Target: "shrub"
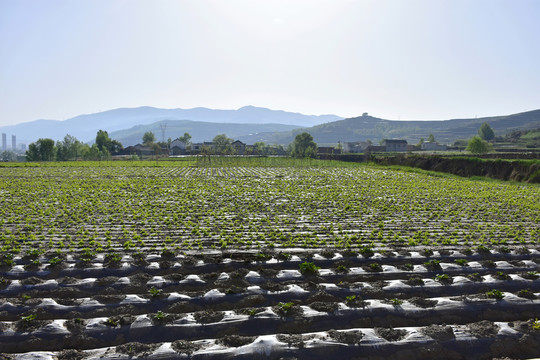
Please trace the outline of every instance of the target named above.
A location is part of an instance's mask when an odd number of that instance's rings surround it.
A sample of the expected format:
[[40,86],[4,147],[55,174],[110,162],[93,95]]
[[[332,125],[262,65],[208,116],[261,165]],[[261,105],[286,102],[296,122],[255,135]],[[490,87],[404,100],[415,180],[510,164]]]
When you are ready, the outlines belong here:
[[474,154],[488,153],[489,152],[493,150],[493,146],[489,143],[478,136],[474,136],[469,142],[467,146],[466,151],[468,151]]

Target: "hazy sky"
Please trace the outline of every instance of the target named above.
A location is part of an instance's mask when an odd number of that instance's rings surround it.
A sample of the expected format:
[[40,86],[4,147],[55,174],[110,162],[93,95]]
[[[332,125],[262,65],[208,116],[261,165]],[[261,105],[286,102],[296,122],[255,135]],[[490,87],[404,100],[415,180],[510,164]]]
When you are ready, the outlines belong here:
[[508,114],[540,108],[540,1],[536,0],[357,0],[282,0],[176,0],[0,0],[0,126],[43,118],[60,120],[83,114],[123,107],[151,106],[167,108],[203,107],[233,109],[248,105],[313,114],[331,113],[347,117],[360,115],[364,112],[388,119],[444,119]]

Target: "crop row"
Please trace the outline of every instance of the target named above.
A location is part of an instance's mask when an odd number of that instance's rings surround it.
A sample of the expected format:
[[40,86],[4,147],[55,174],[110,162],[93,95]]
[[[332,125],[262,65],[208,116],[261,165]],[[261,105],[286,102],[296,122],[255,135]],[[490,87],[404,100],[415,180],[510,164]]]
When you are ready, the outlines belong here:
[[318,248],[322,247],[355,248],[366,246],[388,247],[465,246],[519,246],[537,244],[539,240],[540,205],[538,187],[431,177],[422,174],[396,172],[367,168],[329,169],[207,168],[72,168],[0,168],[0,222],[4,230],[0,237],[1,252],[24,253],[27,249],[54,250],[69,252],[79,249],[98,251],[142,249],[159,252],[166,248],[175,250],[286,247]]

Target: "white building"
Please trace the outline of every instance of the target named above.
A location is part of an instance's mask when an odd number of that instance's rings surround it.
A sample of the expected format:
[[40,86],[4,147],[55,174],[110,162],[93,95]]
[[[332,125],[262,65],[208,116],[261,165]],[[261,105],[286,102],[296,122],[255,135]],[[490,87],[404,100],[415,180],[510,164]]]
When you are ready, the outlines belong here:
[[344,153],[363,153],[366,148],[370,145],[368,142],[344,142],[343,144],[343,148],[342,148]]

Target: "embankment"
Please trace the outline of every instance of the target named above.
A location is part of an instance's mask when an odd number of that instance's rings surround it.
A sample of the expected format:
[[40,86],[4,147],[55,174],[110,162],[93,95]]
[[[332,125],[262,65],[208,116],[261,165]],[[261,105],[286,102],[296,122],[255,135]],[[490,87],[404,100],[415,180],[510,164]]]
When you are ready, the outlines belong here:
[[540,162],[531,160],[522,160],[484,159],[469,157],[420,156],[407,154],[409,155],[403,155],[383,157],[377,157],[373,160],[377,163],[383,165],[396,165],[413,167],[425,170],[449,173],[465,177],[482,176],[502,180],[506,180],[533,183],[540,183]]

